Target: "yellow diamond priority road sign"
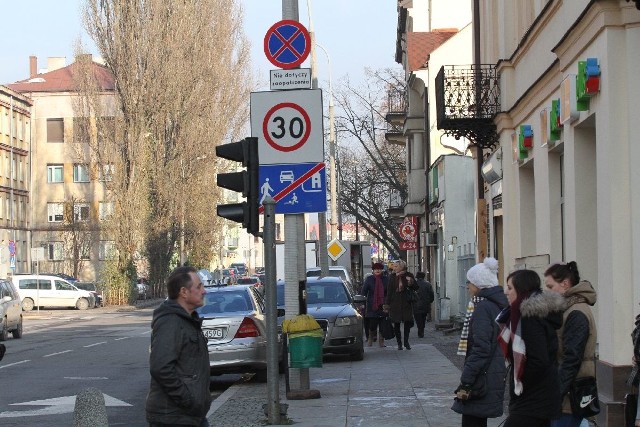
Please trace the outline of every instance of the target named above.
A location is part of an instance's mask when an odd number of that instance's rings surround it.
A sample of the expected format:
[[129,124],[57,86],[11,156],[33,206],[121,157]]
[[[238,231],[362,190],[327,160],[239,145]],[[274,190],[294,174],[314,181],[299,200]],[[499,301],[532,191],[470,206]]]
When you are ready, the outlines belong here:
[[346,251],[346,249],[339,240],[335,239],[328,244],[327,248],[329,257],[334,261],[337,261]]

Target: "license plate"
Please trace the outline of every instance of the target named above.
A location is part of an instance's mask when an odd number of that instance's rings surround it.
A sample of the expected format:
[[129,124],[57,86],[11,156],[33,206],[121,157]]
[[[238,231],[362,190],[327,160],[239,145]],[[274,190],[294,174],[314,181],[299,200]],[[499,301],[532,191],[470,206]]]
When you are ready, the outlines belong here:
[[211,329],[205,329],[204,332],[205,337],[213,339],[219,339],[223,338],[224,334],[224,329],[222,328],[215,328]]

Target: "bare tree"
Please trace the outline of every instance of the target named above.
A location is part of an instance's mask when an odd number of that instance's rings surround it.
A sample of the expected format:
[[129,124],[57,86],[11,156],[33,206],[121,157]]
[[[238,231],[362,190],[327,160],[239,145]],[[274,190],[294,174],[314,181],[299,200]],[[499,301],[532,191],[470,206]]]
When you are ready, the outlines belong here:
[[184,232],[185,251],[193,253],[198,262],[205,263],[215,250],[221,222],[211,211],[221,196],[213,181],[219,166],[213,154],[216,145],[237,136],[247,116],[249,92],[253,86],[249,63],[249,46],[242,30],[242,11],[236,0],[201,0],[189,2],[174,0],[87,0],[84,9],[85,26],[105,61],[105,66],[115,79],[115,95],[111,101],[105,100],[90,73],[85,73],[82,107],[87,115],[94,117],[96,135],[91,144],[91,156],[97,165],[113,167],[113,178],[108,184],[110,197],[115,201],[115,218],[110,229],[117,247],[117,271],[127,276],[138,252],[148,259],[150,283],[163,283]]
[[385,115],[387,111],[387,91],[392,88],[402,87],[400,71],[390,70],[383,70],[376,72],[367,71],[367,78],[362,86],[353,87],[348,80],[343,82],[338,92],[337,100],[340,112],[336,118],[336,129],[340,136],[339,164],[339,184],[342,213],[346,218],[355,220],[389,250],[398,253],[400,238],[397,225],[389,215],[390,199],[392,194],[405,201],[407,196],[405,147],[388,143],[383,139],[386,128]]

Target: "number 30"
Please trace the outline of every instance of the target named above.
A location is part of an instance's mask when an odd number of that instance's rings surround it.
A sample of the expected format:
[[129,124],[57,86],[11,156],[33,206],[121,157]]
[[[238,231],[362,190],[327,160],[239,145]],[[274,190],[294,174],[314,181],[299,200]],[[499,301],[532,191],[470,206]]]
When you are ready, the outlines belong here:
[[[300,117],[295,117],[290,120],[288,127],[289,133],[293,138],[299,138],[303,135],[304,131],[304,124]],[[279,116],[277,116],[272,119],[272,122],[277,124],[277,128],[280,132],[271,132],[271,135],[273,138],[280,139],[286,136],[286,131],[285,126],[286,122],[285,119]]]

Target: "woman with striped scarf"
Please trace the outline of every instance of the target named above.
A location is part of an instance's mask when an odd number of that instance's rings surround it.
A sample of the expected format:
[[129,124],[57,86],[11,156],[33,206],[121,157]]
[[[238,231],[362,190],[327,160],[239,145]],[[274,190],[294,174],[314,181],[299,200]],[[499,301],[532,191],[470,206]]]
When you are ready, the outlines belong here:
[[509,387],[510,391],[509,414],[503,427],[549,427],[552,419],[560,415],[561,403],[559,388],[557,357],[558,346],[557,331],[562,326],[562,315],[564,308],[564,300],[559,294],[542,291],[540,276],[533,270],[517,270],[508,275],[505,293],[510,305],[498,315],[497,321],[501,328],[498,337],[498,345],[502,350],[509,368]]

